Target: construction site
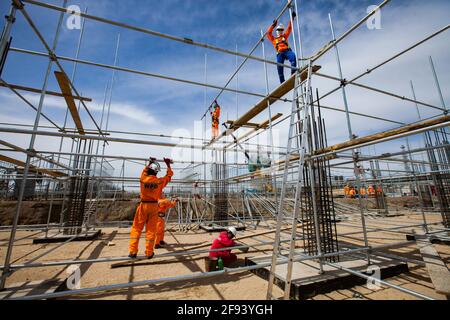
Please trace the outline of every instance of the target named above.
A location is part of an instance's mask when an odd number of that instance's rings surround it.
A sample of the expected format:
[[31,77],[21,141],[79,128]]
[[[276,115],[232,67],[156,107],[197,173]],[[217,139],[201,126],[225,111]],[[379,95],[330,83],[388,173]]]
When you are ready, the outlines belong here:
[[[241,36],[245,45],[190,33],[186,25],[194,20],[201,1],[183,7],[185,17],[168,30],[149,20],[140,20],[116,1],[14,0],[1,2],[3,32],[0,41],[0,229],[0,300],[42,300],[46,299],[117,300],[447,300],[450,296],[450,157],[448,100],[450,96],[450,24],[446,1],[430,4],[430,14],[414,29],[395,29],[393,21],[410,20],[420,9],[396,0],[364,4],[340,20],[340,5],[332,1],[318,13],[310,0],[248,1],[240,10],[234,0],[227,5],[227,22],[216,21],[226,35],[242,11],[244,19],[258,18],[259,25]],[[150,187],[164,180],[157,198],[143,196]],[[223,247],[232,250],[234,261],[221,266]],[[228,235],[233,245],[216,248],[217,238]],[[157,207],[163,196],[174,203],[166,211]],[[228,1],[208,2],[211,15]],[[140,2],[131,9],[144,17],[145,5]],[[164,240],[154,238],[157,218]],[[149,101],[136,116],[134,111],[143,100]],[[165,59],[171,50],[179,50],[178,57]],[[310,22],[320,20],[320,33]],[[171,1],[170,9],[185,1]],[[164,14],[152,7],[155,16]]]

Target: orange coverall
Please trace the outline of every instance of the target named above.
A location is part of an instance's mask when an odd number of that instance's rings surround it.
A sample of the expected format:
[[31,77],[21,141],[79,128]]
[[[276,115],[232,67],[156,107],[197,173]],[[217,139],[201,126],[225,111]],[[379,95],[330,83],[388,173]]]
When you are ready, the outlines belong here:
[[156,235],[156,231],[158,219],[158,201],[161,197],[163,189],[171,180],[173,173],[172,169],[168,167],[166,177],[160,178],[147,174],[147,167],[145,167],[141,175],[140,181],[141,201],[136,211],[130,235],[129,250],[130,254],[138,254],[138,249],[139,239],[142,233],[144,226],[146,227],[146,256],[150,256],[153,254]]
[[158,219],[156,231],[156,238],[155,242],[157,245],[161,243],[160,242],[164,240],[165,222],[165,214],[168,209],[172,208],[176,205],[177,201],[171,201],[166,198],[163,198],[158,200]]
[[375,195],[375,188],[373,186],[369,186],[368,191],[369,195]]
[[212,137],[214,138],[218,137],[219,133],[219,122],[221,109],[218,106],[211,115],[212,115]]

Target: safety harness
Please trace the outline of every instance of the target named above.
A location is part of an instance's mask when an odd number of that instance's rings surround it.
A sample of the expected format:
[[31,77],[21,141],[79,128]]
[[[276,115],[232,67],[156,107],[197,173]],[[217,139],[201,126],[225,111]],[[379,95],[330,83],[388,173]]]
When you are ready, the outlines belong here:
[[284,44],[287,48],[286,50],[289,50],[290,48],[288,43],[285,37],[283,36],[279,37],[275,39],[276,44],[276,48],[277,52],[280,52],[279,49],[280,44]]

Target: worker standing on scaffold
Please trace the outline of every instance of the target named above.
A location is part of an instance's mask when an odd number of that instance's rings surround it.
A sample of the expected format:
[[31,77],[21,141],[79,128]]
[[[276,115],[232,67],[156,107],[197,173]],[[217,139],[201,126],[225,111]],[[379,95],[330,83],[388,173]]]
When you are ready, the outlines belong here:
[[161,170],[159,163],[154,158],[150,158],[149,164],[143,169],[140,179],[141,202],[137,208],[130,234],[129,253],[130,258],[137,258],[139,240],[145,225],[146,229],[146,255],[148,259],[153,258],[158,218],[158,200],[161,198],[163,189],[171,180],[173,173],[171,166],[172,160],[170,159],[164,158],[167,168],[166,176],[162,178],[158,178],[157,175]]
[[[293,68],[297,68],[297,62],[296,55],[289,46],[288,40],[290,35],[292,31],[292,25],[290,20],[286,32],[284,26],[281,22],[276,29],[276,33],[277,37],[273,37],[273,31],[279,21],[275,20],[272,25],[268,28],[267,35],[268,39],[272,42],[277,52],[277,64],[284,64],[285,60],[289,60]],[[280,82],[281,83],[285,82],[284,67],[277,65]],[[292,11],[292,19],[294,20],[296,17],[296,13]],[[290,74],[294,74],[296,70],[292,69]]]
[[214,139],[218,137],[219,133],[219,127],[220,115],[221,109],[217,102],[218,101],[214,101],[212,106],[214,111],[210,112],[212,119],[212,139]]

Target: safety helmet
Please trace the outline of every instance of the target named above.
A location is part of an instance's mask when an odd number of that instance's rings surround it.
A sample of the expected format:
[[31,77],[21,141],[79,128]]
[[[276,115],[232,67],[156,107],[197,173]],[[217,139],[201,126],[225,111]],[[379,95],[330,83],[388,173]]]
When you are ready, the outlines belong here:
[[236,236],[237,232],[236,228],[234,227],[229,227],[227,230],[233,234],[233,236]]
[[161,170],[160,164],[157,162],[151,162],[148,167],[148,168],[152,170],[156,173],[160,172]]
[[278,31],[284,31],[285,29],[285,27],[284,26],[281,22],[276,29]]

